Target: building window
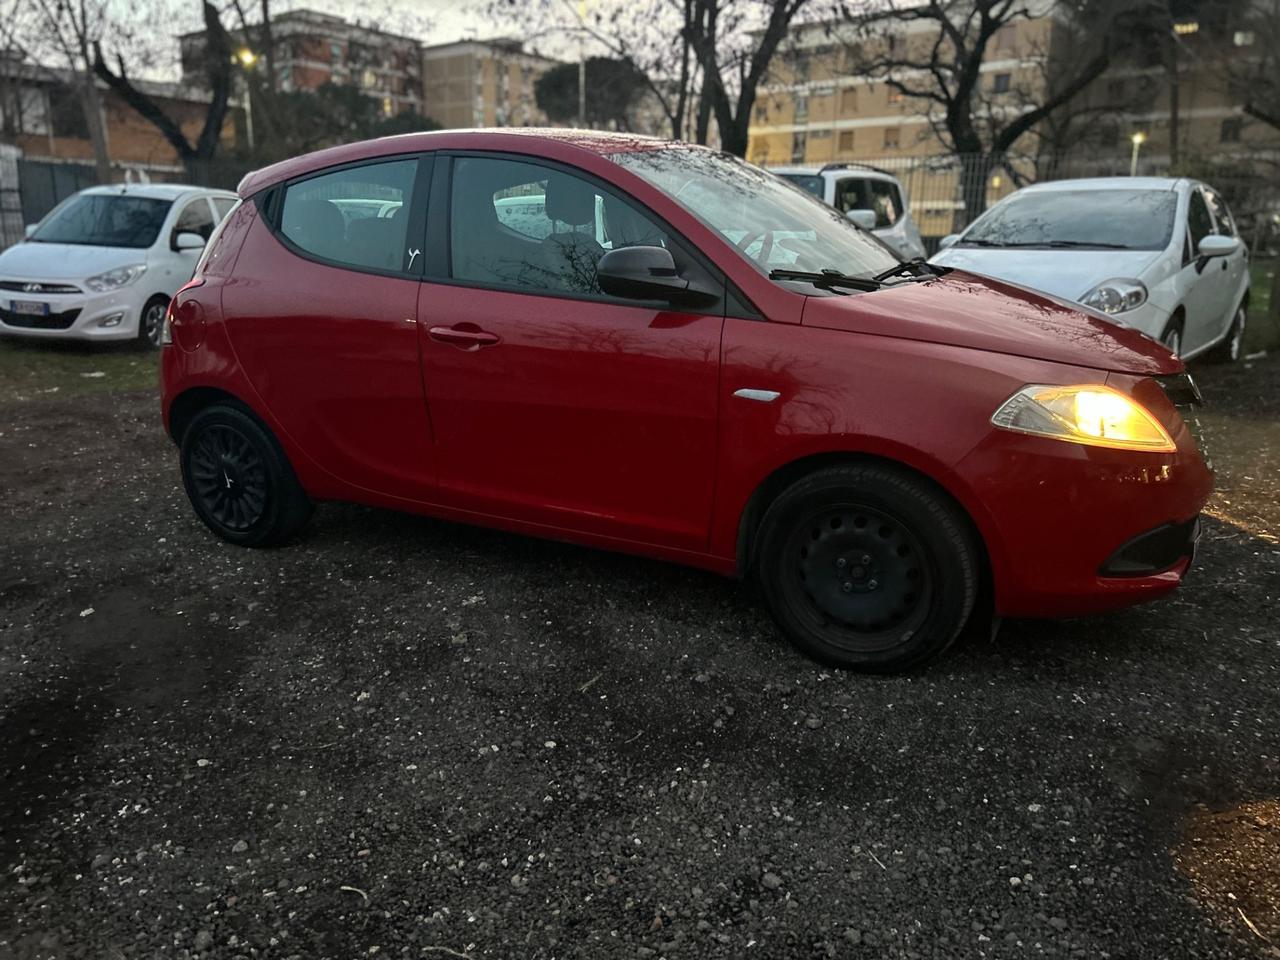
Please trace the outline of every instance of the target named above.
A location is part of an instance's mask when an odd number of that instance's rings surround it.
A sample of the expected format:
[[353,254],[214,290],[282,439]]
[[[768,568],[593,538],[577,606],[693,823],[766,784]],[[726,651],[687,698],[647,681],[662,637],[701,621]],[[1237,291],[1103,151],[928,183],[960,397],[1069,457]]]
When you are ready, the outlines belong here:
[[1007,24],[997,30],[994,37],[995,42],[994,46],[997,53],[1001,53],[1008,54],[1012,53],[1016,45],[1016,34],[1017,28],[1016,24]]
[[887,87],[887,99],[890,104],[901,103],[904,99],[904,95],[902,91],[891,86]]
[[993,92],[999,94],[1008,93],[1010,89],[1011,78],[1011,74],[1007,73],[994,74],[993,81]]
[[795,98],[794,105],[794,118],[795,122],[802,122],[808,119],[808,96],[800,95]]
[[900,132],[899,128],[894,127],[884,128],[883,139],[883,149],[897,149],[900,145]]
[[762,123],[766,122],[768,118],[768,107],[762,104],[755,107],[755,118],[757,122]]
[[845,114],[856,113],[858,106],[858,91],[853,88],[847,88],[841,91],[840,100],[840,110],[841,114]]
[[802,162],[805,158],[806,148],[806,133],[802,131],[797,131],[793,133],[791,156],[791,162],[796,163]]
[[340,43],[336,42],[332,42],[330,45],[330,58],[332,62],[339,62],[342,58],[342,48]]
[[829,139],[832,135],[832,131],[829,129],[817,129],[810,132],[811,138],[815,140],[822,140]]
[[838,149],[843,153],[850,153],[854,151],[855,147],[855,132],[852,130],[840,131],[838,145]]
[[1220,129],[1220,142],[1225,143],[1236,143],[1240,141],[1242,129],[1242,120],[1238,117],[1229,117],[1222,121]]
[[1238,47],[1252,46],[1255,41],[1255,35],[1253,31],[1236,31],[1233,36],[1233,44]]

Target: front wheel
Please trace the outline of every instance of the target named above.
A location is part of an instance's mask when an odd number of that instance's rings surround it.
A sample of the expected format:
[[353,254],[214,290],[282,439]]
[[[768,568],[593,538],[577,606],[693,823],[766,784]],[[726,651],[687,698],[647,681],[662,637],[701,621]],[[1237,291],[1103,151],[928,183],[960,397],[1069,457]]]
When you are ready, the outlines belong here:
[[198,517],[217,535],[230,542],[244,546],[269,546],[283,543],[296,534],[308,519],[313,508],[279,445],[258,420],[236,405],[217,403],[199,412],[188,426],[181,440],[181,465],[185,489]]
[[759,527],[756,571],[772,615],[788,638],[799,648],[823,663],[869,672],[889,673],[912,668],[938,656],[956,639],[970,617],[978,590],[978,551],[966,517],[945,494],[906,471],[888,465],[868,464],[824,468],[802,479],[782,493],[768,509]]
[[1243,302],[1237,309],[1233,317],[1231,325],[1225,337],[1208,353],[1208,358],[1211,362],[1224,363],[1232,363],[1237,361],[1242,357],[1247,318],[1247,312]]

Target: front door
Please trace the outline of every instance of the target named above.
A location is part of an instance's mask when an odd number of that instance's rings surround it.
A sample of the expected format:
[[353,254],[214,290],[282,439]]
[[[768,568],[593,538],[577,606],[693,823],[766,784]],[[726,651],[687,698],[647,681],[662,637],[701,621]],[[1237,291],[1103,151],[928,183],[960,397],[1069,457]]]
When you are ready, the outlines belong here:
[[1186,354],[1198,350],[1214,342],[1222,336],[1226,304],[1230,297],[1230,278],[1226,258],[1216,258],[1206,261],[1199,257],[1198,246],[1201,239],[1214,233],[1214,223],[1204,196],[1197,187],[1189,195],[1188,217],[1190,260],[1182,267],[1191,283],[1184,301],[1184,333],[1181,353]]
[[607,250],[637,244],[668,246],[685,276],[698,270],[707,283],[711,275],[687,256],[663,227],[593,180],[562,168],[487,156],[453,158],[448,223],[433,218],[429,228],[447,232],[432,249],[447,249],[449,264],[427,264],[440,282],[424,282],[418,311],[426,387],[435,435],[441,502],[461,509],[574,531],[698,551],[706,550],[716,461],[717,388],[723,304],[695,313],[609,298],[595,284],[595,265]]
[[236,353],[255,390],[287,434],[320,466],[341,480],[371,492],[419,500],[430,500],[434,481],[430,429],[422,385],[416,326],[421,244],[420,213],[412,206],[416,183],[425,178],[429,159],[407,156],[339,169],[285,184],[277,223],[255,223],[238,255],[234,282],[223,287],[223,308]]

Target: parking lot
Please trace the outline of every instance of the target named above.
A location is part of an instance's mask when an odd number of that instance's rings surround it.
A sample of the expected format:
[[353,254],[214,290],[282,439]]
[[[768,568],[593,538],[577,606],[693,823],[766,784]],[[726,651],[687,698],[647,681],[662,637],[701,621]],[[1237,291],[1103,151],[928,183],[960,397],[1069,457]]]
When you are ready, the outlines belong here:
[[175,451],[159,427],[150,355],[133,351],[48,350],[0,344],[0,863],[0,958],[241,957],[1257,957],[1280,956],[1280,357],[1195,370],[1208,401],[1204,421],[1219,479],[1196,569],[1184,591],[1150,606],[1086,621],[1007,623],[994,641],[968,641],[925,672],[883,680],[822,670],[781,641],[747,586],[673,566],[351,506],[324,505],[297,544],[253,553],[217,541],[196,522],[181,491]]

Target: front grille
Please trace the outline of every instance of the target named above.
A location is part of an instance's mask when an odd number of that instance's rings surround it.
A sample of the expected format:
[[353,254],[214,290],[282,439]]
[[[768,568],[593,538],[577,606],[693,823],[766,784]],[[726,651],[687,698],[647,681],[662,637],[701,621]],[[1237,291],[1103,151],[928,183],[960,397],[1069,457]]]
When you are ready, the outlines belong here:
[[81,312],[80,308],[70,310],[45,316],[18,314],[6,309],[0,308],[0,319],[6,326],[29,329],[62,330],[70,328]]
[[81,293],[81,289],[73,285],[54,283],[42,283],[27,281],[0,281],[0,290],[18,292],[30,294],[48,294],[52,293],[63,294]]

